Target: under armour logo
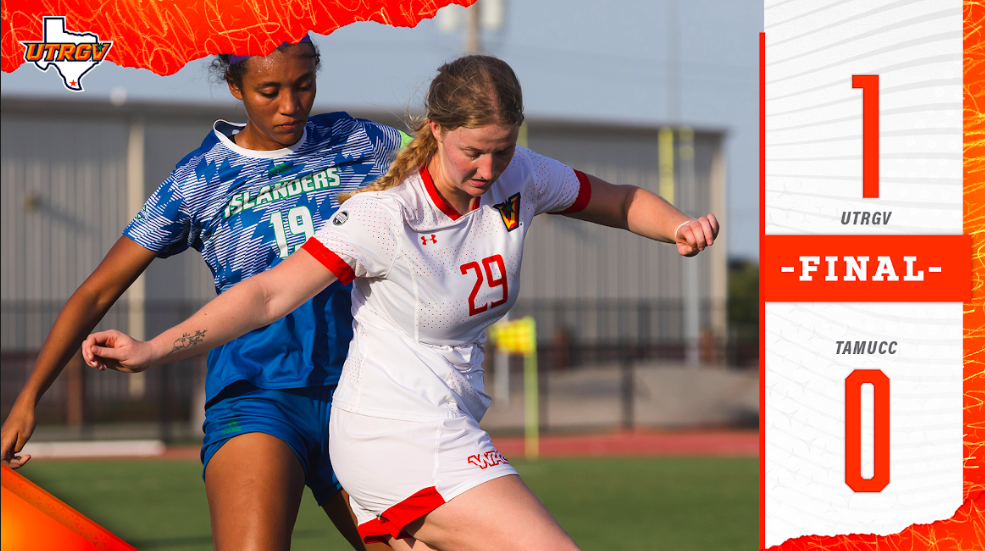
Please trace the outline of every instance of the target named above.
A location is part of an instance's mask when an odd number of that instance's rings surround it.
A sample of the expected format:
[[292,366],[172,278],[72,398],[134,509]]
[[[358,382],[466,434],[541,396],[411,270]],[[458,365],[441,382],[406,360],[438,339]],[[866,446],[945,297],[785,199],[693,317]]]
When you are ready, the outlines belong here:
[[[428,237],[426,236],[421,236],[422,244],[426,246],[428,243]],[[437,244],[436,236],[435,234],[431,234],[430,237],[431,243]]]

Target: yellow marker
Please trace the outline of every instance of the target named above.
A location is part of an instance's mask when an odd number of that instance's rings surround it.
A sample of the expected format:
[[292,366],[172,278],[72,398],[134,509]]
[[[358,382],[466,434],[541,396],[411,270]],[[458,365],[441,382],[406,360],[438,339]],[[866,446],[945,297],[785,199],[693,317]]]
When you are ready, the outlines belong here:
[[514,321],[496,323],[488,328],[489,337],[495,340],[497,349],[502,352],[524,354],[525,433],[525,454],[527,459],[537,459],[539,452],[539,397],[537,368],[536,327],[535,320],[528,316]]

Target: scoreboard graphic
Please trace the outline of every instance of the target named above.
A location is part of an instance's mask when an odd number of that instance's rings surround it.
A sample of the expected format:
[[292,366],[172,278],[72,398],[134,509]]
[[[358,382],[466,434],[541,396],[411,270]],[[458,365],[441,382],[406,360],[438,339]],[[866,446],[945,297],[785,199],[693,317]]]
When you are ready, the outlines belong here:
[[981,50],[983,5],[955,0],[818,2],[766,1],[760,46],[761,202],[761,399],[760,547],[790,549],[984,549],[981,432],[985,429],[981,285],[983,208]]
[[[760,36],[760,451],[759,548],[779,550],[985,550],[985,84],[985,0],[764,0],[764,31]],[[339,25],[329,9],[407,27],[447,2],[412,1],[392,19],[365,1],[356,12],[340,2],[314,3],[312,10],[275,9],[291,1],[220,2],[229,21],[255,20],[258,14],[278,14],[274,33],[248,25],[217,38],[212,24],[160,25],[197,2],[168,2],[128,22],[116,8],[70,0],[4,0],[2,71],[33,61],[44,71],[52,63],[69,90],[82,91],[81,77],[97,63],[86,44],[114,44],[96,52],[117,64],[169,75],[215,48],[257,54],[309,31],[327,34]],[[3,549],[129,549],[133,548],[5,466],[0,469]],[[47,15],[52,36],[36,31]]]

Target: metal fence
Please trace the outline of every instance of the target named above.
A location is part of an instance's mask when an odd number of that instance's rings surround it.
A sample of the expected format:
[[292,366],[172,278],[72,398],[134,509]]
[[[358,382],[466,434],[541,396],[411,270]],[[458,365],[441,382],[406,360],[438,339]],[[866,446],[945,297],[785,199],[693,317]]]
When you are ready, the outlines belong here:
[[[199,393],[204,386],[205,355],[161,366],[137,376],[111,371],[99,372],[86,367],[78,353],[39,401],[36,411],[36,420],[40,427],[61,425],[72,429],[72,436],[91,437],[93,427],[106,424],[129,425],[139,428],[134,435],[159,437],[165,441],[197,437],[197,432],[189,422],[200,417],[195,410],[201,407]],[[0,413],[5,419],[34,367],[38,352],[64,303],[55,301],[5,301],[0,304],[0,318],[3,328],[0,345]],[[146,302],[142,311],[147,323],[147,334],[154,334],[187,318],[201,306],[201,302]],[[113,306],[95,330],[114,328],[126,331],[133,313],[125,300]]]
[[[654,300],[632,300],[583,299],[579,300],[519,300],[509,314],[511,318],[531,316],[536,320],[541,363],[554,370],[616,361],[665,360],[684,360],[686,352],[684,329],[684,302],[676,299]],[[708,364],[723,364],[735,367],[748,366],[758,360],[758,327],[729,325],[724,334],[717,334],[710,326],[710,319],[723,318],[724,302],[705,300],[699,306],[700,334],[698,345],[702,362]]]
[[[548,400],[564,390],[552,388],[552,375],[608,368],[620,382],[616,391],[624,413],[621,423],[632,422],[632,365],[649,362],[683,362],[687,347],[682,333],[684,305],[676,300],[646,301],[585,300],[563,301],[518,301],[509,315],[514,318],[529,315],[537,319],[542,398]],[[151,369],[141,376],[90,370],[77,355],[37,405],[38,426],[73,426],[80,437],[92,436],[92,427],[110,424],[139,424],[165,441],[196,437],[195,423],[202,417],[205,355]],[[5,419],[30,374],[43,341],[62,306],[62,302],[0,302],[3,329],[0,353],[0,413]],[[758,336],[755,327],[729,327],[726,335],[715,335],[704,321],[699,347],[702,363],[739,368],[755,365],[758,357]],[[150,336],[192,315],[201,302],[147,302],[142,309]],[[131,311],[123,300],[112,308],[97,328],[126,328]],[[709,320],[724,304],[703,303],[700,308],[701,320]],[[545,418],[543,429],[551,429],[551,423]]]
[[[36,408],[36,420],[39,426],[53,426],[62,425],[74,429],[82,437],[92,436],[92,428],[97,425],[110,424],[140,426],[139,437],[148,436],[148,432],[166,441],[198,436],[189,424],[194,417],[193,408],[196,403],[196,392],[204,386],[205,356],[164,365],[137,376],[110,371],[100,372],[88,368],[77,354],[43,397]],[[3,352],[0,356],[0,386],[2,390],[2,414],[5,419],[31,371],[37,356],[37,352]]]

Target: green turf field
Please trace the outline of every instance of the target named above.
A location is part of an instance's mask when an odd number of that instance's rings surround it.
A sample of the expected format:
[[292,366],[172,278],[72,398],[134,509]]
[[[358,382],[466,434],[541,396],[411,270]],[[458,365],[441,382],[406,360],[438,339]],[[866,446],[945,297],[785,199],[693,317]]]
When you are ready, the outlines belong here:
[[[523,478],[584,550],[755,550],[757,543],[757,459],[681,458],[608,458],[604,459],[547,459],[536,462],[513,462]],[[194,550],[211,548],[208,510],[199,463],[190,461],[33,461],[19,472],[141,550]],[[293,550],[343,550],[348,548],[306,490],[293,539]]]

